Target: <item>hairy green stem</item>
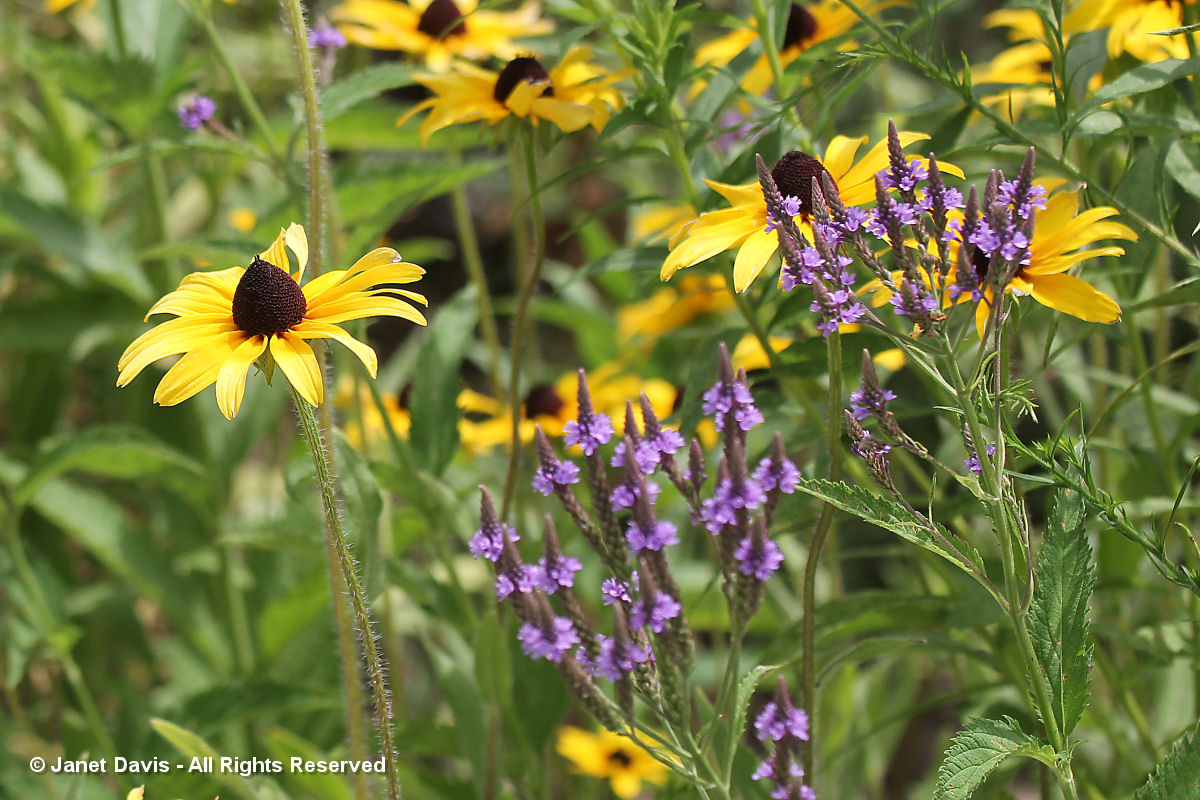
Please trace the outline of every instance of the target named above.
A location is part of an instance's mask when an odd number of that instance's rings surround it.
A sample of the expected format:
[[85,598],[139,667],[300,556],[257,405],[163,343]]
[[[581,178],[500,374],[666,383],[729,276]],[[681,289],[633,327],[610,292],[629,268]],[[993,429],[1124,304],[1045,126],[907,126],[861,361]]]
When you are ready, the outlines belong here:
[[391,703],[386,683],[386,676],[371,622],[369,605],[344,533],[338,507],[336,479],[332,471],[314,408],[293,388],[293,398],[302,434],[311,455],[318,484],[327,537],[327,545],[339,569],[350,600],[372,690],[376,727],[384,760],[389,800],[399,800],[400,792],[392,728]]
[[[816,732],[817,723],[815,649],[816,609],[815,586],[820,556],[833,526],[835,509],[832,504],[825,503],[810,541],[803,579],[802,596],[801,703],[810,718],[810,746],[803,748],[802,765],[810,785],[815,784],[813,742],[817,741]],[[836,483],[841,480],[843,464],[841,442],[842,374],[842,359],[840,334],[835,332],[826,339],[829,378],[827,434],[826,444],[830,459],[829,480]]]
[[510,359],[509,391],[508,395],[511,417],[510,457],[505,482],[501,517],[506,519],[514,495],[521,454],[520,427],[522,408],[520,392],[520,369],[524,343],[529,325],[529,307],[540,281],[545,259],[544,249],[544,222],[537,171],[536,156],[532,131],[522,131],[524,168],[529,192],[528,200],[531,235],[529,262],[530,267],[525,276],[514,315]]

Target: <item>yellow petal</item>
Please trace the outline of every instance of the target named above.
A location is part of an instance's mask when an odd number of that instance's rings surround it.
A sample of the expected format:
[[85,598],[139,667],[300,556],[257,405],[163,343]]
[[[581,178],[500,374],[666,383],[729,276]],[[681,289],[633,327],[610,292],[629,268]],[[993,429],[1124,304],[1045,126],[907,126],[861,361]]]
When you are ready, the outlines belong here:
[[372,378],[376,377],[378,365],[377,356],[372,348],[356,339],[343,329],[333,324],[311,321],[304,321],[292,328],[292,332],[303,339],[321,338],[326,339],[333,339],[343,344],[359,358],[367,369]]
[[[296,256],[298,264],[298,269],[294,277],[297,283],[301,282],[305,268],[308,262],[309,254],[309,247],[305,229],[300,225],[294,222],[289,225],[285,233],[285,242]],[[289,271],[290,267],[279,265]]]
[[216,382],[216,390],[218,406],[227,419],[232,419],[239,411],[244,392],[248,370],[267,347],[266,337],[254,336],[243,342],[220,366]]
[[314,406],[318,406],[323,398],[323,377],[320,371],[319,363],[311,347],[301,338],[290,332],[285,333],[270,338],[270,350],[272,356],[291,384],[304,399]]
[[276,239],[268,249],[259,254],[260,258],[277,267],[285,271],[290,273],[290,263],[287,255],[285,238],[287,234],[285,230],[281,228],[279,234]]
[[[660,278],[667,281],[678,269],[686,268],[739,245],[753,234],[760,231],[765,223],[760,224],[755,217],[730,209],[701,216],[692,226],[685,237],[669,254],[663,265]],[[713,225],[712,219],[724,220]]]
[[1060,274],[1054,275],[1036,276],[1030,280],[1033,296],[1039,303],[1089,322],[1110,323],[1120,319],[1121,309],[1115,301],[1086,282],[1071,275]]
[[778,238],[775,232],[767,233],[762,230],[758,230],[746,239],[740,248],[735,259],[734,271],[735,289],[743,293],[762,271],[767,263],[775,253],[778,245]]
[[190,398],[214,382],[223,363],[245,339],[246,335],[240,331],[233,331],[216,338],[206,345],[192,350],[183,356],[164,376],[158,385],[153,398],[155,403],[166,406],[176,405]]
[[405,301],[384,295],[363,295],[359,293],[323,304],[317,309],[309,309],[305,316],[306,320],[330,323],[334,323],[374,316],[393,316],[402,318],[422,326],[427,324],[425,317],[416,309]]
[[130,344],[118,361],[119,376],[117,386],[124,386],[149,364],[162,358],[188,351],[204,345],[211,339],[238,329],[230,320],[213,315],[206,317],[190,317],[173,320],[159,325],[143,334]]

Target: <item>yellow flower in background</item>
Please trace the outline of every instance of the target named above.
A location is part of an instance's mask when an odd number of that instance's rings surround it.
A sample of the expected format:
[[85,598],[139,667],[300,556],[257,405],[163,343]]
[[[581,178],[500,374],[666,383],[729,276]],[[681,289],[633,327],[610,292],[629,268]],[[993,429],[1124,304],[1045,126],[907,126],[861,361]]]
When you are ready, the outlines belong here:
[[86,11],[91,9],[95,4],[97,0],[44,0],[44,9],[47,13],[56,14],[73,6],[77,6],[82,10]]
[[240,233],[247,234],[253,231],[258,219],[256,213],[251,209],[244,207],[238,207],[230,210],[228,214],[227,219],[231,227]]
[[[666,282],[677,272],[728,250],[738,249],[734,267],[735,288],[740,292],[746,290],[776,253],[778,242],[777,233],[767,231],[766,203],[758,181],[735,186],[708,180],[706,184],[729,202],[731,207],[701,214],[689,227],[665,260],[660,276]],[[809,221],[812,196],[811,181],[826,171],[837,186],[842,202],[847,206],[861,205],[875,200],[874,174],[889,166],[886,137],[875,144],[856,163],[855,156],[868,137],[854,138],[837,136],[831,142],[821,160],[796,150],[783,155],[771,171],[781,194],[800,198],[801,215],[796,220],[803,233],[811,237]],[[901,131],[899,136],[902,147],[930,138],[925,134]],[[962,178],[963,174],[956,166],[938,161],[941,172]]]
[[[729,358],[735,371],[739,369],[744,369],[748,372],[759,369],[766,369],[770,367],[770,357],[758,338],[752,334],[745,334],[737,344]],[[769,336],[768,343],[773,353],[778,354],[791,346],[793,340],[787,337]]]
[[[374,400],[368,387],[362,381],[356,381],[351,375],[344,375],[337,383],[334,402],[336,407],[343,412],[350,410],[354,412],[353,417],[342,424],[347,439],[353,447],[361,449],[371,441],[387,438],[388,423],[400,438],[407,439],[411,428],[411,416],[407,406],[409,393],[407,389],[399,395],[385,394],[381,397],[386,420]],[[354,391],[357,386],[357,397]]]
[[[406,300],[427,304],[422,295],[389,286],[417,281],[425,271],[419,266],[405,262],[390,248],[378,248],[359,259],[349,270],[330,271],[302,284],[309,246],[304,228],[293,222],[268,249],[254,258],[248,268],[237,267],[211,272],[196,272],[184,278],[179,288],[157,301],[145,317],[167,312],[177,318],[160,324],[136,339],[119,359],[118,387],[125,386],[150,364],[165,357],[184,354],[161,379],[154,396],[155,404],[177,405],[215,382],[219,408],[228,419],[236,415],[242,401],[248,368],[266,354],[305,400],[316,407],[322,400],[324,379],[308,339],[336,339],[353,352],[375,376],[378,362],[374,351],[348,333],[336,323],[373,316],[396,316],[424,326],[426,318]],[[293,274],[287,250],[294,255],[298,267]]]
[[677,284],[659,289],[647,299],[619,306],[616,313],[617,339],[623,343],[653,342],[666,333],[680,329],[704,314],[723,313],[735,308],[734,299],[721,276],[687,275]]
[[1004,115],[1011,121],[1016,121],[1029,106],[1054,108],[1055,100],[1050,71],[1051,57],[1049,48],[1042,41],[1032,40],[1012,45],[1001,52],[990,62],[971,68],[970,74],[973,85],[978,86],[989,84],[1014,84],[1017,85],[980,98],[983,104]]
[[664,204],[648,207],[631,216],[630,235],[633,241],[649,243],[662,239],[666,239],[673,244],[676,238],[697,215],[695,209],[687,204]]
[[1155,62],[1171,58],[1189,58],[1187,35],[1164,36],[1156,32],[1178,28],[1184,25],[1186,3],[1181,0],[1081,0],[1067,15],[1063,23],[1064,30],[1070,32],[1108,28],[1107,49],[1109,58],[1115,59],[1125,52],[1144,62]]
[[414,80],[432,91],[434,96],[418,104],[397,122],[402,125],[414,115],[424,111],[430,112],[420,127],[420,136],[426,145],[434,132],[451,125],[485,121],[493,125],[511,116],[525,118],[536,126],[541,119],[551,122],[565,132],[574,132],[590,125],[599,132],[614,112],[624,106],[624,99],[613,85],[629,72],[609,73],[591,61],[591,48],[575,47],[549,73],[535,57],[523,56],[515,57],[498,73],[468,64],[456,64],[451,72],[441,75],[425,73],[414,75]]
[[505,12],[478,8],[478,0],[412,0],[406,3],[395,0],[348,0],[333,9],[329,17],[351,43],[379,50],[396,50],[414,54],[422,58],[427,68],[439,72],[447,70],[455,58],[483,61],[490,57],[509,60],[523,51],[513,40],[550,33],[554,28],[550,21],[540,19],[540,8],[535,2],[525,2],[517,11]]
[[[637,399],[639,393],[646,393],[656,417],[664,418],[673,413],[677,395],[675,387],[662,379],[648,379],[629,373],[623,373],[621,365],[610,363],[588,372],[588,385],[594,409],[611,417],[616,434],[620,436],[624,431],[626,401],[633,398],[635,420],[639,426],[644,423]],[[577,391],[578,372],[562,374],[552,385],[536,385],[526,396],[523,403],[519,432],[521,443],[532,442],[537,425],[551,438],[561,437],[566,423],[578,416]],[[465,390],[459,395],[458,404],[464,415],[458,426],[460,439],[467,453],[477,455],[510,444],[512,433],[511,407],[496,399],[471,390]]]
[[[569,761],[578,773],[598,778],[608,779],[613,793],[626,800],[640,795],[644,782],[663,785],[670,769],[628,738],[604,729],[594,733],[572,726],[565,726],[558,732],[556,751]],[[659,743],[651,739],[650,744],[654,745]]]
[[[820,0],[814,3],[792,3],[786,24],[779,55],[781,66],[785,69],[804,52],[814,46],[847,33],[859,22],[859,17],[839,0]],[[753,18],[746,20],[746,27],[736,29],[725,35],[701,45],[697,50],[693,62],[696,66],[722,68],[747,49],[758,44],[760,36]],[[741,87],[748,95],[764,96],[773,83],[773,74],[764,53],[756,61],[741,82]],[[859,4],[864,12],[873,14],[886,7],[899,4],[899,0],[865,0]],[[848,43],[847,48],[851,49],[856,45]]]

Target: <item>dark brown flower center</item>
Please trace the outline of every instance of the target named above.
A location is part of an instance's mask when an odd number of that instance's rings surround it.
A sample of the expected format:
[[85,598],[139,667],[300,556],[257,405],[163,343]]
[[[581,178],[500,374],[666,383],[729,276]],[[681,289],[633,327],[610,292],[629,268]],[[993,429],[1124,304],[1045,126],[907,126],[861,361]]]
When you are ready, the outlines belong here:
[[975,247],[972,256],[972,266],[976,275],[978,282],[982,284],[985,280],[989,270],[991,258],[978,247]]
[[607,757],[607,761],[611,763],[616,764],[622,767],[628,767],[632,764],[632,760],[628,753],[621,749],[617,749],[610,752]]
[[560,397],[552,386],[541,384],[531,388],[524,401],[524,412],[527,419],[534,419],[540,416],[557,416],[565,405],[565,401]]
[[524,56],[513,59],[505,65],[499,76],[495,85],[493,95],[497,102],[504,103],[516,87],[519,82],[540,83],[546,83],[541,96],[554,96],[553,88],[550,83],[549,74],[535,58]]
[[790,151],[782,156],[770,172],[782,196],[796,196],[800,202],[800,217],[805,218],[811,217],[813,212],[812,197],[812,181],[823,173],[833,180],[819,159],[800,151]]
[[307,309],[306,298],[297,283],[282,269],[256,256],[238,283],[232,300],[232,317],[237,327],[251,336],[281,334],[302,320]]
[[467,33],[466,23],[461,12],[453,0],[432,0],[420,17],[417,28],[421,32],[435,39],[447,38],[453,36],[461,36]]
[[815,38],[819,26],[818,19],[800,3],[793,3],[786,25],[783,49],[798,46],[802,47]]

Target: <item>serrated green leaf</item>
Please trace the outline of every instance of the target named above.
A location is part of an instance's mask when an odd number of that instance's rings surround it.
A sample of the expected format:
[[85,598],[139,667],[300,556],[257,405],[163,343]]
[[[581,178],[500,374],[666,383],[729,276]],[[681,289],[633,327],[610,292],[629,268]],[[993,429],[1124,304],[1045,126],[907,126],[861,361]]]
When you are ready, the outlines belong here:
[[1091,549],[1085,534],[1086,519],[1082,497],[1076,493],[1060,492],[1055,496],[1035,570],[1035,589],[1029,616],[1029,628],[1042,675],[1033,677],[1046,680],[1053,703],[1054,721],[1042,720],[1047,726],[1054,725],[1066,736],[1077,724],[1087,701],[1091,648],[1087,642],[1089,631],[1088,604],[1095,581]]
[[324,91],[321,104],[324,119],[327,121],[335,118],[360,102],[376,97],[386,91],[411,85],[414,67],[408,64],[394,63],[386,63],[368,67],[332,84]]
[[162,474],[167,469],[183,470],[199,479],[204,472],[197,463],[175,449],[137,428],[124,426],[98,426],[73,433],[50,445],[47,450],[31,467],[24,481],[14,493],[14,501],[18,506],[27,503],[40,488],[53,479],[69,471],[79,470],[102,476],[126,479],[143,478]]
[[1052,749],[1024,733],[1014,719],[1005,716],[1002,720],[976,719],[969,720],[963,730],[954,737],[939,771],[934,800],[967,800],[995,769],[1009,757],[1024,756],[1052,765],[1055,757]]
[[[968,564],[948,550],[935,537],[928,524],[913,517],[911,513],[897,502],[871,493],[864,488],[833,482],[823,479],[805,477],[800,480],[800,490],[854,516],[897,534],[906,540],[942,557],[969,572]],[[966,543],[960,542],[955,545],[965,556],[973,559],[976,566],[982,566],[982,559]],[[934,523],[937,531],[949,541],[953,537],[941,526]]]
[[1144,64],[1129,70],[1113,81],[1100,89],[1093,95],[1088,105],[1091,108],[1110,102],[1154,90],[1181,78],[1188,77],[1200,71],[1200,56],[1187,59],[1169,59],[1153,63]]
[[1157,765],[1146,781],[1134,794],[1133,800],[1194,800],[1200,796],[1200,723],[1192,731],[1186,734],[1177,741],[1164,760]]

